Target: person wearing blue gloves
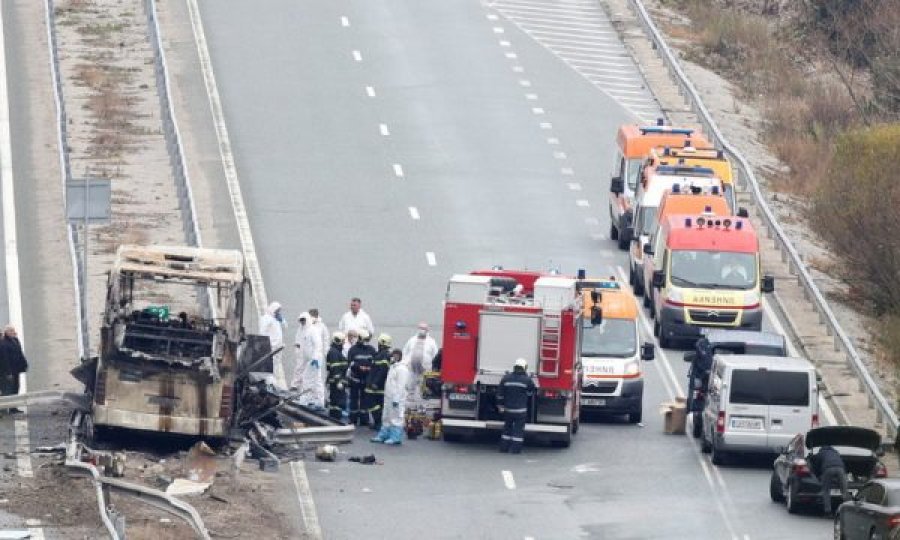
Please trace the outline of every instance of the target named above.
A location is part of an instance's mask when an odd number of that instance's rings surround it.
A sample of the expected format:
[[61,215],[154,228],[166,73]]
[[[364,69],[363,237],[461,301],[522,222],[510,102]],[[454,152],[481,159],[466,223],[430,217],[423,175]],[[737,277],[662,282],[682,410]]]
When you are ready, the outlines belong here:
[[408,397],[410,376],[411,372],[408,358],[403,357],[402,352],[398,349],[394,349],[391,354],[391,363],[385,384],[384,395],[384,403],[383,424],[377,435],[370,440],[374,442],[384,443],[390,445],[398,445],[402,443],[405,420],[406,401]]

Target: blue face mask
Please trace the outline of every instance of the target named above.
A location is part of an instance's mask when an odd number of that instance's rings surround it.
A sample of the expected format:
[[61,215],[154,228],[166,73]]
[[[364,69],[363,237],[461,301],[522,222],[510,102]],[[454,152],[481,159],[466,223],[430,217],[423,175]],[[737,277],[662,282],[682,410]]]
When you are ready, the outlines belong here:
[[279,323],[283,322],[283,317],[280,311],[279,311],[275,313],[275,318]]

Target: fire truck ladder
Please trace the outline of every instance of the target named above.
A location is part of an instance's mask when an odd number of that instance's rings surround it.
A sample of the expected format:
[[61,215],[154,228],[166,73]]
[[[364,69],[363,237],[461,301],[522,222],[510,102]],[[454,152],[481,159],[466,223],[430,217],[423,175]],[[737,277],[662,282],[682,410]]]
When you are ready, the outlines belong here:
[[558,376],[559,372],[561,332],[561,311],[545,311],[543,315],[542,320],[540,347],[540,357],[539,376]]

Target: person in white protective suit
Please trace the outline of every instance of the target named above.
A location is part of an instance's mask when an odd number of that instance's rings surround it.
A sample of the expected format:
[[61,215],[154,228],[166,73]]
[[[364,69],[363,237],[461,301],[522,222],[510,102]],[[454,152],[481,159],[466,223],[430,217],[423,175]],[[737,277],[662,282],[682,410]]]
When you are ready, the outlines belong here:
[[316,308],[312,308],[308,310],[308,312],[311,318],[310,322],[311,329],[318,332],[321,336],[321,341],[323,345],[323,349],[321,355],[323,359],[327,356],[329,348],[330,348],[331,336],[327,326],[319,315],[319,310]]
[[417,333],[407,341],[403,349],[403,357],[409,360],[411,373],[410,382],[410,405],[417,408],[421,403],[421,389],[424,373],[433,369],[432,362],[438,351],[437,343],[429,334],[429,328],[426,322],[420,322],[417,328]]
[[385,384],[382,426],[377,435],[370,440],[374,442],[384,443],[390,445],[401,445],[405,421],[406,402],[409,392],[409,381],[411,377],[409,361],[400,351],[395,349],[391,356],[392,361]]
[[310,407],[324,409],[325,398],[323,345],[321,333],[311,323],[312,317],[307,311],[298,316],[299,327],[295,336],[296,362],[291,387],[300,389],[300,403]]
[[[259,319],[259,334],[267,336],[270,342],[271,350],[276,350],[284,345],[283,333],[284,331],[284,321],[282,313],[282,307],[279,302],[273,301],[266,309]],[[281,361],[281,353],[277,353],[272,359],[276,364]]]

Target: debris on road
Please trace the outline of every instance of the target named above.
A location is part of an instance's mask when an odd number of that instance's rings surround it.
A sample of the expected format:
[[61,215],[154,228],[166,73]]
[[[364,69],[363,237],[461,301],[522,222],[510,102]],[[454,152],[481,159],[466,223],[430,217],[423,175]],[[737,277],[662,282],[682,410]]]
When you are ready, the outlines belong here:
[[200,482],[182,478],[178,478],[173,481],[166,487],[165,492],[167,495],[176,496],[181,496],[198,495],[206,492],[211,485],[211,482]]
[[325,461],[332,462],[336,459],[338,451],[337,447],[333,445],[320,445],[316,450],[315,454],[316,458],[320,461]]
[[383,464],[383,462],[378,461],[374,455],[375,454],[371,454],[366,456],[351,456],[348,461],[369,465],[374,464]]

